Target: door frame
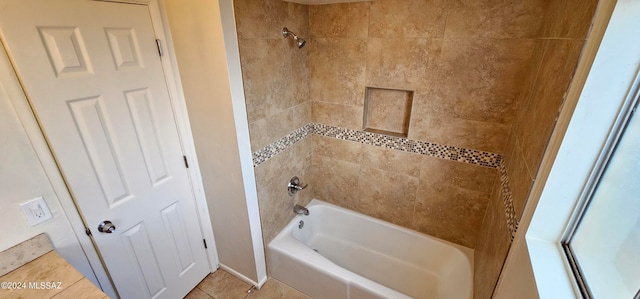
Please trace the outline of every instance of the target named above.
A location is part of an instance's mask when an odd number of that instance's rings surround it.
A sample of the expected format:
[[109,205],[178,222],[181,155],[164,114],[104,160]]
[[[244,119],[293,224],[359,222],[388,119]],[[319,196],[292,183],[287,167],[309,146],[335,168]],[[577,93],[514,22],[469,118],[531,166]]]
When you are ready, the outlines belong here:
[[[65,215],[70,223],[76,238],[84,251],[98,281],[105,293],[114,298],[116,293],[107,271],[91,238],[85,232],[87,226],[82,218],[81,213],[70,193],[66,183],[46,139],[28,98],[24,91],[18,74],[13,66],[14,62],[11,58],[6,48],[4,38],[0,35],[0,77],[4,82],[17,115],[23,126],[38,158],[60,201]],[[203,238],[207,240],[207,247],[206,251],[211,273],[219,268],[219,261],[208,207],[187,110],[186,101],[183,93],[172,41],[164,7],[160,5],[160,0],[98,0],[96,1],[113,2],[148,6],[151,20],[156,38],[162,41],[163,53],[161,60],[165,82],[167,86],[183,153],[187,158],[189,166],[187,170],[194,201],[196,205],[199,223]]]

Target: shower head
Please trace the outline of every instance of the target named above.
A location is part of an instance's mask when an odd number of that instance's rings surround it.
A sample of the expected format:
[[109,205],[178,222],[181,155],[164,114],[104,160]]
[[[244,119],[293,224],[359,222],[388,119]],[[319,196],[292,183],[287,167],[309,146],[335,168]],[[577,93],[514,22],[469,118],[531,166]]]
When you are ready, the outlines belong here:
[[300,38],[294,33],[291,31],[289,31],[285,26],[282,31],[282,33],[283,37],[287,38],[290,34],[292,36],[295,43],[298,48],[301,49],[306,43],[306,41],[304,39]]

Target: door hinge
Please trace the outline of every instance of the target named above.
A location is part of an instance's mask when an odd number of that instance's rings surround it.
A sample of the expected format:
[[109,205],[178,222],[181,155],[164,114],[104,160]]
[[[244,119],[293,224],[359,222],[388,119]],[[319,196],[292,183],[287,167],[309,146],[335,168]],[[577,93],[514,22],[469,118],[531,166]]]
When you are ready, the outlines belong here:
[[203,239],[204,247],[205,249],[209,248],[207,246],[206,239]]
[[183,158],[185,165],[186,168],[190,168],[189,167],[188,161],[186,156],[183,156]]
[[162,41],[160,39],[156,39],[155,41],[157,46],[159,56],[162,57],[163,55]]
[[87,227],[85,227],[85,231],[86,235],[91,236],[92,236],[92,234],[89,228]]

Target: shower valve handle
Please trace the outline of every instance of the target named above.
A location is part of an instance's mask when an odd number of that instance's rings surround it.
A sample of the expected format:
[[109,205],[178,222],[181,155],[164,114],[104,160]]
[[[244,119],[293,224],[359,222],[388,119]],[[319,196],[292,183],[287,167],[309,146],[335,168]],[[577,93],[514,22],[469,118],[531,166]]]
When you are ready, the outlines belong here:
[[300,179],[296,176],[294,176],[289,182],[287,186],[289,196],[293,196],[300,190],[306,189],[305,188],[309,185],[307,184],[306,184],[303,186],[300,185]]
[[305,189],[308,185],[308,184],[303,185],[305,186],[294,185],[290,183],[289,182],[288,188],[295,188],[297,190],[301,190]]

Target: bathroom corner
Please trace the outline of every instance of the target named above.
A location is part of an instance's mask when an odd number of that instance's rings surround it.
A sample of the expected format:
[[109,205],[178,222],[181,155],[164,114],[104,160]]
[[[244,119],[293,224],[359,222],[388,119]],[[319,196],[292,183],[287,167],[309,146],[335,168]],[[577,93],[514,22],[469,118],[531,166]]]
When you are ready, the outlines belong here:
[[[253,0],[235,2],[245,92],[265,248],[295,215],[291,208],[296,204],[304,205],[314,198],[473,249],[475,253],[474,298],[490,298],[496,285],[559,109],[580,55],[597,0],[586,3],[534,0],[519,2],[491,3],[484,1],[405,1],[393,0],[315,5],[304,5],[276,0]],[[286,195],[286,183],[295,174],[310,186],[293,198]],[[282,27],[286,27],[308,42],[302,48],[297,48],[292,38],[282,38]]]
[[[309,36],[308,15],[308,6],[281,1],[234,1],[240,55],[252,151],[254,152],[254,166],[260,211],[263,238],[265,247],[286,224],[294,217],[293,208],[295,204],[306,205],[313,197],[315,183],[311,179],[311,164],[313,148],[311,138],[305,138],[310,135],[311,111],[311,102],[309,98],[309,87],[308,48],[298,49],[291,38],[283,38],[282,31],[284,26],[302,38]],[[287,184],[293,176],[298,176],[304,184],[309,183],[307,188],[293,196],[287,195]],[[275,150],[278,154],[274,155],[269,149]]]

